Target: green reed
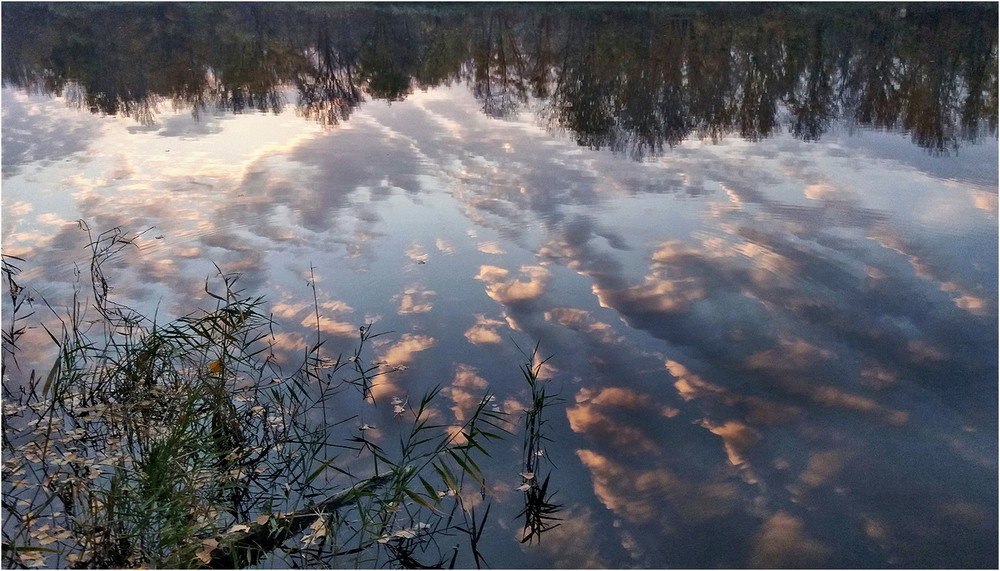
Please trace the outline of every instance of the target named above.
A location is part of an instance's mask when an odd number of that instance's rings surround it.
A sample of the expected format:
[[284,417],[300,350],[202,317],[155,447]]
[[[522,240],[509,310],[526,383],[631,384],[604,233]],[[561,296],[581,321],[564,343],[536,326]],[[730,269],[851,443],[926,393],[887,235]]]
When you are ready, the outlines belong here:
[[521,543],[530,543],[540,540],[542,534],[558,526],[561,519],[556,515],[561,511],[562,505],[551,502],[555,492],[549,492],[551,469],[543,478],[541,472],[549,465],[554,466],[545,450],[545,442],[552,442],[546,433],[546,426],[549,421],[544,414],[551,405],[559,401],[558,397],[548,392],[548,383],[540,378],[542,368],[549,358],[539,360],[538,349],[537,343],[530,354],[523,353],[527,362],[521,366],[522,375],[530,387],[531,401],[529,408],[525,411],[522,456],[522,483],[518,490],[524,491],[524,507],[517,516],[524,518]]
[[[334,417],[355,387],[360,393],[358,406],[376,405],[371,390],[374,380],[387,372],[364,364],[374,333],[370,324],[360,327],[356,348],[348,359],[324,357],[314,278],[312,282],[317,335],[296,369],[283,373],[274,355],[274,323],[262,297],[249,296],[237,286],[237,277],[221,272],[203,287],[215,306],[163,324],[115,301],[107,272],[111,261],[137,238],[116,229],[93,236],[82,221],[81,228],[91,237],[89,273],[81,272],[68,308],[59,311],[42,297],[40,307],[55,325],[40,322],[58,355],[45,375],[30,374],[17,389],[7,381],[8,361],[14,366],[36,302],[17,281],[19,258],[3,257],[3,272],[11,309],[3,328],[4,373],[3,458],[3,564],[8,567],[122,568],[127,566],[241,568],[260,565],[267,557],[290,566],[455,566],[460,548],[441,539],[465,536],[476,566],[486,564],[478,548],[493,497],[480,464],[489,454],[489,444],[507,437],[510,419],[490,405],[494,396],[486,393],[472,414],[456,431],[434,420],[431,410],[440,388],[433,389],[415,403],[397,407],[401,433],[393,446],[368,437],[365,427],[349,428],[356,416]],[[527,376],[534,400],[527,424],[526,451],[538,448],[542,409],[551,401],[529,366]],[[551,511],[529,512],[533,538],[549,527]]]

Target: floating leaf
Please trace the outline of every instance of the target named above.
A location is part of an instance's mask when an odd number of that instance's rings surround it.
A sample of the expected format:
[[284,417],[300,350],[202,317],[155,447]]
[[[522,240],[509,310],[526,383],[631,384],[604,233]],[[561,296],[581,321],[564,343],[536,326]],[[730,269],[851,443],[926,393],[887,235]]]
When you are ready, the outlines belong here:
[[43,525],[32,531],[29,535],[36,538],[46,534],[46,533],[50,528],[50,524],[43,524]]
[[266,514],[261,514],[263,515],[258,516],[255,521],[258,525],[262,525],[266,524],[269,520],[270,519],[270,515]]
[[411,539],[416,537],[416,532],[412,529],[402,529],[393,533],[391,537],[398,537],[406,539]]
[[218,542],[215,538],[202,539],[203,549],[195,555],[199,560],[206,564],[210,563],[212,558],[211,555],[212,551],[218,546]]
[[45,567],[45,556],[39,551],[27,551],[19,554],[20,561],[28,567]]
[[76,553],[70,554],[66,556],[66,560],[70,563],[87,563],[93,556],[93,552],[86,551],[82,553]]
[[244,531],[245,532],[250,530],[250,526],[243,524],[234,524],[226,533],[232,533]]
[[520,474],[524,479],[528,480],[532,480],[534,477],[534,473],[532,472],[525,472]]
[[209,366],[210,371],[214,373],[219,373],[221,370],[221,361],[219,360],[215,360],[217,361],[212,362]]

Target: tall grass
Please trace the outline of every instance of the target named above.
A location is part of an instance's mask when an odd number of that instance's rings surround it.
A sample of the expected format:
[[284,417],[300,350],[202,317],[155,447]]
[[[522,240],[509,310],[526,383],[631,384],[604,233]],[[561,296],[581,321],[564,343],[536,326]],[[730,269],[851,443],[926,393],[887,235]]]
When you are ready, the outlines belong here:
[[[522,455],[522,484],[518,487],[524,494],[524,507],[517,517],[524,517],[521,543],[530,543],[540,540],[542,534],[560,525],[558,515],[562,505],[553,503],[552,499],[556,492],[549,490],[552,463],[545,449],[545,443],[551,441],[545,431],[548,420],[543,414],[553,404],[559,400],[556,396],[549,393],[547,383],[540,378],[540,373],[548,358],[540,359],[538,353],[538,344],[529,354],[525,354],[526,363],[521,366],[521,372],[530,389],[531,400],[529,408],[525,410]],[[547,470],[543,478],[542,470]]]
[[[486,394],[458,431],[435,422],[431,410],[440,389],[434,388],[416,402],[394,405],[403,429],[393,446],[368,436],[368,425],[352,426],[355,416],[336,416],[334,410],[357,388],[359,406],[373,403],[372,382],[385,371],[365,364],[374,333],[371,324],[360,327],[356,347],[350,358],[325,356],[314,278],[311,282],[317,323],[315,339],[296,368],[283,373],[274,354],[274,322],[263,299],[239,290],[237,277],[220,271],[203,289],[215,306],[162,324],[114,300],[107,270],[109,262],[136,238],[116,229],[93,236],[83,222],[80,226],[91,236],[89,274],[81,273],[68,308],[58,310],[46,300],[32,300],[18,280],[20,258],[3,257],[3,272],[11,311],[3,328],[4,374],[3,457],[3,564],[7,567],[191,567],[240,568],[259,565],[268,557],[274,565],[310,567],[455,566],[461,547],[442,538],[464,537],[475,565],[486,564],[478,548],[493,497],[480,464],[490,454],[489,443],[507,438],[510,419],[490,405],[494,395]],[[28,374],[17,388],[8,382],[8,360],[15,368],[26,321],[37,308],[51,315],[50,324],[40,321],[58,355],[45,375]],[[528,413],[526,448],[537,449],[541,408],[549,403],[543,389]],[[533,538],[547,528],[546,512],[529,513]],[[534,395],[537,378],[527,376]]]

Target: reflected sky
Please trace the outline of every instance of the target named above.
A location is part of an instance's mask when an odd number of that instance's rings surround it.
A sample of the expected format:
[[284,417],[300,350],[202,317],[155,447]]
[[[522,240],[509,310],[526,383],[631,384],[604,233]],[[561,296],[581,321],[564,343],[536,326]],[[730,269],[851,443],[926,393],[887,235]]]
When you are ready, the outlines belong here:
[[[211,304],[203,288],[219,269],[240,273],[240,286],[266,296],[281,327],[274,344],[292,356],[307,348],[315,322],[308,280],[316,278],[321,331],[347,351],[364,323],[392,333],[375,340],[375,359],[387,372],[372,389],[376,400],[415,398],[437,383],[446,387],[434,413],[448,424],[461,423],[485,386],[496,392],[503,409],[516,413],[526,401],[513,341],[553,356],[545,370],[565,402],[553,421],[553,479],[566,520],[537,546],[517,546],[517,461],[498,456],[496,474],[502,532],[487,539],[506,567],[887,567],[992,566],[997,560],[997,141],[990,139],[947,157],[930,156],[898,134],[836,131],[818,143],[781,135],[759,142],[687,140],[660,158],[636,162],[551,134],[528,113],[499,121],[480,112],[481,104],[463,87],[436,87],[393,103],[371,102],[335,128],[324,128],[292,113],[201,116],[161,109],[161,120],[150,126],[70,109],[64,101],[3,89],[3,251],[24,258],[22,281],[56,306],[65,301],[87,252],[79,218],[99,232],[115,227],[143,233],[109,271],[115,299],[151,314],[178,316]],[[390,424],[384,407],[367,423]]]

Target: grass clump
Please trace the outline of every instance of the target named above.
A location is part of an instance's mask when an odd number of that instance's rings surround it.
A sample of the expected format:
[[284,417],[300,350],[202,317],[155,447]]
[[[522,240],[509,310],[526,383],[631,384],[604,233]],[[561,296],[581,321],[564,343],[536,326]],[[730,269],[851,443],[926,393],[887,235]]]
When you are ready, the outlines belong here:
[[[17,281],[19,258],[3,257],[3,272],[11,311],[3,329],[4,371],[3,460],[3,563],[5,567],[149,568],[242,568],[260,565],[265,558],[298,567],[455,566],[461,547],[443,544],[442,538],[466,537],[475,565],[485,564],[477,546],[489,514],[491,493],[480,465],[490,442],[506,438],[507,416],[490,405],[494,395],[486,394],[458,431],[436,422],[431,406],[439,391],[436,387],[414,404],[393,403],[401,426],[397,447],[368,436],[369,425],[350,426],[356,416],[336,417],[333,404],[358,389],[360,406],[375,405],[371,385],[385,371],[363,364],[374,333],[370,324],[359,328],[357,347],[348,359],[323,357],[324,341],[317,326],[315,343],[305,351],[301,366],[284,374],[274,358],[274,323],[262,297],[249,296],[237,287],[237,277],[221,272],[204,286],[215,307],[162,324],[112,300],[105,264],[136,238],[116,229],[91,238],[89,281],[93,299],[85,303],[79,281],[68,308],[59,314],[44,298],[41,304],[52,318],[41,324],[58,354],[46,375],[31,373],[16,387],[8,381],[8,362],[17,367],[18,344],[37,303]],[[530,513],[535,536],[546,528],[546,512]],[[536,420],[547,400],[543,390],[528,416]],[[541,421],[528,420],[528,431],[541,429]]]

